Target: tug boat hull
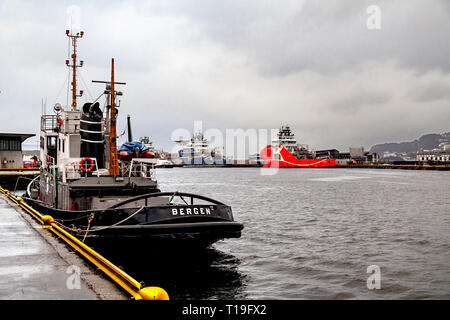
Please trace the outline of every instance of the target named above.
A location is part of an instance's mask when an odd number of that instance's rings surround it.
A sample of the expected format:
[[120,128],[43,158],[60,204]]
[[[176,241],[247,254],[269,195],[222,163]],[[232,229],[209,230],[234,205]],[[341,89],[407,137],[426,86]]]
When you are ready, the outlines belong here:
[[[138,247],[142,245],[156,244],[162,246],[200,248],[206,247],[219,240],[229,238],[240,238],[243,224],[234,221],[230,207],[215,200],[193,194],[181,193],[159,192],[131,198],[105,210],[96,210],[74,211],[56,209],[48,206],[42,201],[25,197],[24,200],[37,210],[52,216],[57,223],[78,238],[95,246],[116,246],[125,248],[131,246]],[[185,198],[197,199],[209,201],[209,204],[171,204],[150,206],[157,199],[169,199],[170,195]]]

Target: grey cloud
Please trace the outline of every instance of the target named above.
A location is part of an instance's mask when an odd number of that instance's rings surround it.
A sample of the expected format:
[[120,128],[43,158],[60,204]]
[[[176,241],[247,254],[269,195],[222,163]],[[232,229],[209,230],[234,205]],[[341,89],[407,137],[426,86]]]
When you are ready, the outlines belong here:
[[431,83],[415,88],[415,90],[411,90],[411,94],[417,101],[424,102],[432,102],[437,100],[441,100],[450,101],[450,84],[448,83],[431,82]]
[[447,58],[450,53],[450,47],[446,40],[450,30],[448,4],[445,0],[419,1],[375,1],[381,9],[382,30],[373,31],[366,29],[367,9],[374,1],[285,1],[281,3],[273,1],[249,1],[241,2],[231,1],[221,2],[201,1],[196,7],[185,3],[173,10],[179,14],[189,15],[203,26],[203,30],[216,41],[221,41],[235,50],[240,49],[252,60],[256,60],[263,73],[285,74],[308,69],[326,73],[348,69],[361,62],[368,60],[395,60],[406,67],[425,69],[438,68],[449,72],[450,64]]
[[390,92],[371,92],[357,91],[348,96],[342,97],[336,101],[332,103],[330,110],[335,113],[346,114],[350,114],[356,116],[361,110],[363,108],[373,107],[374,105],[387,103],[390,99]]

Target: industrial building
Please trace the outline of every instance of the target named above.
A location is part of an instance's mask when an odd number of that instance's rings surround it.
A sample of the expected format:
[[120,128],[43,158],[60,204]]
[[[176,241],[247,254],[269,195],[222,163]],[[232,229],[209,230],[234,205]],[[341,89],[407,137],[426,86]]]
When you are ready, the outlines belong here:
[[0,133],[0,168],[24,168],[23,160],[22,147],[22,142],[31,137],[35,136],[34,134],[16,133]]

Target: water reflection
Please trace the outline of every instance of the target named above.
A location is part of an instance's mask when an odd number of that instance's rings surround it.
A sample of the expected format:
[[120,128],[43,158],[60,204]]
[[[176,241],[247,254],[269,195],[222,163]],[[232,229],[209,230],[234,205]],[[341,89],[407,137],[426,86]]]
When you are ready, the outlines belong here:
[[118,254],[113,248],[103,248],[98,250],[111,261],[122,268],[136,279],[143,282],[148,286],[158,286],[165,289],[173,300],[182,299],[246,299],[245,289],[248,277],[237,269],[242,262],[234,256],[213,248],[187,252],[167,251],[160,251],[149,254],[127,252]]

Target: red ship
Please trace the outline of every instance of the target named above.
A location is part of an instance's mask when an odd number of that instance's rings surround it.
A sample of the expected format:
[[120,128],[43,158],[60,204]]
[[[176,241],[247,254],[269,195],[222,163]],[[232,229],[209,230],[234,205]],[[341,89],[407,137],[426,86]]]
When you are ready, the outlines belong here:
[[314,152],[310,151],[306,145],[298,145],[293,133],[292,133],[288,125],[285,127],[281,127],[278,134],[278,139],[273,141],[272,144],[267,146],[261,150],[260,155],[266,163],[264,167],[295,168],[311,168],[334,167],[339,166],[335,159],[329,158],[315,158]]

